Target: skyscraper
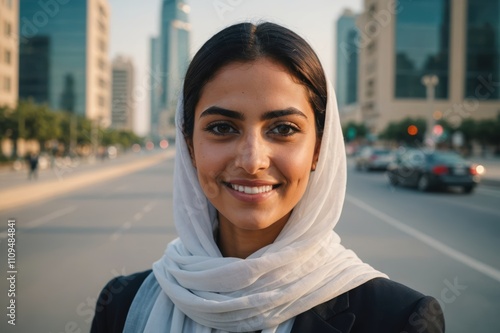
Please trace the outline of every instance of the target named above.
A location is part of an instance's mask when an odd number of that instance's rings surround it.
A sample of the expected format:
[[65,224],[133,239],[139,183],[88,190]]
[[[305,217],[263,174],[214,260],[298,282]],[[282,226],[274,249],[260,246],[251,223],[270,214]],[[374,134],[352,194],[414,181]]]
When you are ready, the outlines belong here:
[[152,132],[161,136],[165,135],[171,125],[169,123],[173,117],[178,95],[189,60],[189,38],[191,26],[188,22],[188,15],[190,8],[186,3],[180,0],[164,0],[162,6],[160,30],[160,34],[157,47],[159,47],[159,68],[161,71],[161,80],[159,100],[159,105],[160,111],[157,119],[152,118],[151,128]]
[[19,8],[19,0],[10,0],[6,1],[0,1],[0,107],[5,106],[13,108],[17,105],[18,95],[18,64],[19,42],[18,36]]
[[150,68],[149,72],[150,86],[150,128],[152,133],[157,134],[161,110],[161,104],[162,76],[162,72],[160,60],[161,54],[160,43],[160,39],[157,37],[152,37],[150,40]]
[[357,41],[359,37],[358,30],[356,24],[356,15],[350,10],[345,10],[337,21],[336,34],[337,32],[336,55],[336,82],[335,87],[338,104],[340,109],[347,105],[351,105],[357,102],[358,65],[358,50]]
[[128,58],[122,56],[118,56],[113,60],[112,67],[112,107],[111,126],[114,128],[133,131],[133,124],[135,108],[135,103],[133,95],[134,81],[134,69],[132,61]]
[[[453,124],[458,124],[466,118],[481,119],[494,119],[500,109],[500,42],[500,0],[466,0],[462,1],[440,0],[424,0],[409,2],[400,5],[390,0],[365,0],[365,10],[357,21],[360,34],[358,45],[360,50],[358,95],[363,121],[373,132],[377,133],[384,129],[390,121],[398,121],[406,117],[444,119]],[[439,82],[435,88],[435,101],[431,109],[427,100],[426,88],[422,83],[422,77],[427,74],[438,76]]]
[[20,4],[20,47],[19,94],[20,98],[32,98],[39,103],[48,103],[50,107],[56,110],[64,110],[98,120],[103,124],[110,124],[111,88],[111,69],[109,63],[109,30],[110,10],[107,0],[63,1],[44,2],[35,0],[23,0]]

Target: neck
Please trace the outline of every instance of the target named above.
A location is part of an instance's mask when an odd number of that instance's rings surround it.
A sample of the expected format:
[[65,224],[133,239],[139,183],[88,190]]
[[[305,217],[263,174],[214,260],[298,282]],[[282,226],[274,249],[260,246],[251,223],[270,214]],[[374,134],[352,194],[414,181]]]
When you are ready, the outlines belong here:
[[234,257],[244,259],[260,249],[274,242],[288,220],[288,216],[264,229],[252,230],[247,230],[238,228],[228,221],[223,221],[219,220],[218,239],[218,245],[221,252],[224,257]]

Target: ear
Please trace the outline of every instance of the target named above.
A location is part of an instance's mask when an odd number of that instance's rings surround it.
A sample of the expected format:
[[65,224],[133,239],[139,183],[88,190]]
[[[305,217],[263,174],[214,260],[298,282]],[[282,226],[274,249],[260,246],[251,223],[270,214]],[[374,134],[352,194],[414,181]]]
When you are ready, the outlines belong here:
[[314,151],[312,163],[311,167],[311,171],[315,171],[319,157],[320,150],[321,144],[321,138],[317,138]]
[[186,143],[188,148],[192,163],[193,166],[196,170],[196,162],[195,158],[193,145],[192,140],[193,139],[186,139]]

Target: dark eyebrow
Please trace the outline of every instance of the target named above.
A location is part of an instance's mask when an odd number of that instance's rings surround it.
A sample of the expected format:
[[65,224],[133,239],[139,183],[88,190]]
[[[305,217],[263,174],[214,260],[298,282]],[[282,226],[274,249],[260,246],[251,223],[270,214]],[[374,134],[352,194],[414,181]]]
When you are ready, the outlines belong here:
[[222,108],[216,106],[212,106],[207,109],[201,113],[200,118],[211,115],[221,115],[226,117],[233,118],[239,120],[244,120],[245,118],[243,114],[239,112]]
[[266,113],[262,116],[262,120],[269,120],[275,118],[277,118],[290,115],[297,115],[303,117],[307,120],[307,116],[304,113],[297,109],[293,107],[290,107],[282,110],[278,110],[270,111]]
[[[211,115],[221,115],[226,117],[235,119],[240,120],[245,120],[244,114],[236,111],[230,110],[215,106],[211,106],[201,113],[200,118]],[[260,118],[263,120],[270,120],[276,118],[292,115],[297,115],[303,117],[307,120],[307,116],[304,113],[294,107],[290,107],[282,110],[275,110],[267,112]]]

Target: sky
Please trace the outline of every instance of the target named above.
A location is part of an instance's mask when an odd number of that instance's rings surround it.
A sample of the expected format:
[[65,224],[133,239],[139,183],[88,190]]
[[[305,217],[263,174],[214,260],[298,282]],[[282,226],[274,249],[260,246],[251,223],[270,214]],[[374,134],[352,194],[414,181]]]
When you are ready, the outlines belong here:
[[[327,73],[333,82],[335,73],[334,65],[335,61],[335,29],[336,21],[347,7],[359,13],[362,8],[362,0],[185,0],[190,7],[189,21],[192,26],[190,41],[192,55],[200,48],[202,44],[218,31],[237,22],[248,21],[256,22],[263,21],[271,21],[282,25],[294,31],[306,39],[317,53]],[[111,37],[110,54],[112,58],[118,55],[123,55],[129,57],[133,60],[135,68],[135,84],[134,95],[136,100],[135,131],[142,136],[148,132],[149,107],[148,74],[150,51],[150,38],[159,34],[161,7],[162,0],[145,0],[140,2],[136,0],[108,0],[111,7]]]

